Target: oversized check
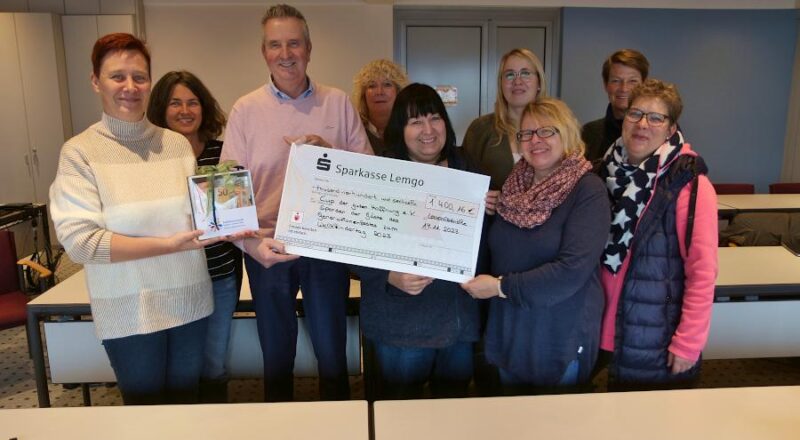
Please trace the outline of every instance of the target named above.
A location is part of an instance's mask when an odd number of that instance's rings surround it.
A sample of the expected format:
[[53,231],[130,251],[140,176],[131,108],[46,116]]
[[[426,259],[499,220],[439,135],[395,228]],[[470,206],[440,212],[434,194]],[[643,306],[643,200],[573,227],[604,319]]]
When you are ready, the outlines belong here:
[[292,145],[290,153],[275,234],[276,239],[285,243],[287,252],[298,255],[426,276],[457,282],[469,281],[474,275],[481,235],[489,177],[447,168],[306,145]]

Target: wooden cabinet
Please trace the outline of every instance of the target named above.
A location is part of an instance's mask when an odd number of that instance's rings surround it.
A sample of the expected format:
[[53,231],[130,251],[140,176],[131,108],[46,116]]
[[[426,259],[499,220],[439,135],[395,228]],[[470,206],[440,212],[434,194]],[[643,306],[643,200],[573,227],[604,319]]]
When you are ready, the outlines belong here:
[[55,15],[44,13],[0,13],[0,129],[3,172],[0,178],[0,203],[27,202],[47,203],[48,191],[56,173],[59,151],[65,140],[72,135],[60,19]]

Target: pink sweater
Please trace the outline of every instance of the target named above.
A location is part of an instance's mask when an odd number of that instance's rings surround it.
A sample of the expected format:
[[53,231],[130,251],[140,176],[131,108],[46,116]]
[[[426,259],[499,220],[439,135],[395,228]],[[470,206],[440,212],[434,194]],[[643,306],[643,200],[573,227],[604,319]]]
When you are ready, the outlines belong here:
[[[701,175],[698,180],[698,188],[690,253],[687,258],[684,239],[686,233],[691,184],[687,184],[679,193],[676,208],[676,223],[680,252],[684,261],[685,283],[681,319],[668,349],[671,353],[696,362],[705,345],[708,337],[718,264],[717,254],[718,240],[718,221],[716,193],[707,177]],[[602,323],[600,347],[604,350],[614,351],[615,323],[619,298],[625,276],[629,266],[631,253],[629,251],[617,275],[602,267],[601,272],[601,281],[606,297],[606,306]]]
[[317,134],[337,149],[372,154],[362,122],[346,94],[340,90],[322,85],[313,83],[313,92],[294,99],[285,99],[277,97],[269,83],[237,100],[230,114],[225,136],[225,144],[220,160],[233,160],[252,172],[255,200],[261,231],[272,237],[274,233],[290,148],[283,136],[294,138],[305,135]]

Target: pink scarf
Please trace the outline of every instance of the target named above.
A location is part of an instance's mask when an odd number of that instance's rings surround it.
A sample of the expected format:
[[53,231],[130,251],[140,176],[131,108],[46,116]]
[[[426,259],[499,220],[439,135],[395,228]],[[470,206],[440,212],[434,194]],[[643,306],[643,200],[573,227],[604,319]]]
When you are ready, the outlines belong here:
[[505,220],[521,228],[532,228],[542,224],[550,217],[552,210],[560,206],[583,175],[592,169],[591,164],[581,154],[568,155],[557,168],[544,180],[538,184],[534,184],[535,169],[523,159],[517,162],[503,186],[498,204],[497,211]]

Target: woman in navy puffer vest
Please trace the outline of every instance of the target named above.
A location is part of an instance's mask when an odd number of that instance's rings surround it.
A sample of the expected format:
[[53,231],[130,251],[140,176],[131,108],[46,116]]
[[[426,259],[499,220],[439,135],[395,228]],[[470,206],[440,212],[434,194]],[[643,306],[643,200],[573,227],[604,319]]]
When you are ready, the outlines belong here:
[[609,383],[611,388],[622,386],[627,388],[672,386],[693,379],[699,371],[700,354],[707,340],[717,267],[717,220],[716,195],[706,175],[707,169],[702,159],[685,143],[676,123],[683,105],[674,85],[650,78],[633,92],[630,106],[624,118],[622,136],[607,152],[601,174],[605,179],[612,202],[612,225],[603,258],[601,277],[607,301],[600,346],[610,360]]

